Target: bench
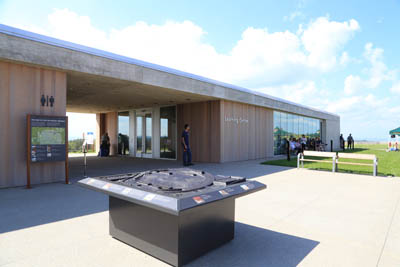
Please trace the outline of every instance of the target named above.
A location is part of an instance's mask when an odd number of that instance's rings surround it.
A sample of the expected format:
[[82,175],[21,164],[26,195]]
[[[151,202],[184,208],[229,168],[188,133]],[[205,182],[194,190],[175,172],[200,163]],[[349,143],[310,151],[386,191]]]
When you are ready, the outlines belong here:
[[[335,172],[336,168],[336,157],[337,157],[335,152],[326,152],[312,151],[308,151],[306,150],[302,152],[304,153],[299,153],[297,157],[297,168],[299,168],[301,162],[301,167],[304,167],[304,161],[313,162],[317,162],[332,163],[332,172]],[[331,158],[331,160],[321,160],[311,159],[307,159],[303,158],[306,156],[321,157],[327,158]]]
[[[373,166],[373,176],[377,176],[378,160],[376,156],[377,155],[369,154],[362,154],[344,153],[338,153],[336,161],[336,166],[339,164],[353,165],[366,166]],[[339,162],[339,159],[342,159],[340,158],[349,159],[367,160],[371,160],[374,162],[370,163],[365,163],[345,162]]]

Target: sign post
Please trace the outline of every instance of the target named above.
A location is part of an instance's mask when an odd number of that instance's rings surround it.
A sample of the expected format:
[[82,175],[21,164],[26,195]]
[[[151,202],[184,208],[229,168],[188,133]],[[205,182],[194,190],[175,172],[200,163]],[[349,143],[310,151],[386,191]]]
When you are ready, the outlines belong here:
[[31,188],[31,174],[30,176],[31,163],[42,162],[48,162],[65,161],[65,183],[69,184],[68,175],[68,117],[64,116],[54,116],[34,115],[28,114],[27,119],[27,188]]

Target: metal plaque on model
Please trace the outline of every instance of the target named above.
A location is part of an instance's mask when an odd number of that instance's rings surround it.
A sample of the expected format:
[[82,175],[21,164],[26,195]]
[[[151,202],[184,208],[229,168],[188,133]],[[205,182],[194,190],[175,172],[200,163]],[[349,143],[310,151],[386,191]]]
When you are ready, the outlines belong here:
[[66,161],[66,128],[67,122],[66,117],[45,116],[31,115],[30,118],[30,154],[31,162]]

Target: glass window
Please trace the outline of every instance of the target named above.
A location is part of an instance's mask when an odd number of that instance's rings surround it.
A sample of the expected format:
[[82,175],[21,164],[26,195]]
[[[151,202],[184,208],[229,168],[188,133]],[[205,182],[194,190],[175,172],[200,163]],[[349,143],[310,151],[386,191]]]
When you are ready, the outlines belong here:
[[145,143],[145,153],[150,154],[152,153],[152,119],[151,114],[146,114],[146,123],[145,134],[146,138]]
[[274,154],[284,154],[287,152],[285,150],[286,140],[291,137],[300,138],[304,134],[308,138],[312,138],[321,137],[321,121],[317,119],[287,113],[274,111]]
[[288,114],[288,135],[289,139],[291,137],[293,137],[294,133],[294,127],[293,129],[294,123],[293,116],[292,114]]
[[281,113],[281,124],[282,134],[282,138],[288,136],[288,119],[287,115],[289,114],[286,113]]
[[318,136],[322,139],[321,129],[322,127],[322,123],[319,119],[318,121],[318,127],[319,125],[318,130]]
[[288,114],[286,113],[281,112],[280,114],[281,116],[281,132],[280,139],[278,145],[278,154],[282,154],[285,152],[285,148],[286,144],[285,140],[287,140],[288,136]]
[[299,117],[299,134],[300,136],[304,134],[304,117],[300,116]]
[[126,155],[129,154],[129,112],[119,112],[118,115],[118,154],[122,155]]
[[314,132],[313,126],[313,122],[311,118],[308,118],[309,135],[311,139],[312,137],[313,139],[313,130]]
[[274,153],[275,155],[280,154],[280,150],[282,139],[281,119],[281,113],[276,111],[274,111]]
[[137,146],[137,153],[142,153],[142,129],[143,117],[141,116],[137,116],[136,119],[136,128]]
[[314,119],[313,118],[314,133],[314,137],[315,137],[319,136],[317,135],[318,127],[318,120]]
[[297,138],[299,137],[299,116],[297,115],[293,115],[293,129],[294,137]]
[[160,110],[160,157],[165,158],[176,159],[176,133],[177,129],[176,122],[176,109],[175,105],[170,107],[161,107]]

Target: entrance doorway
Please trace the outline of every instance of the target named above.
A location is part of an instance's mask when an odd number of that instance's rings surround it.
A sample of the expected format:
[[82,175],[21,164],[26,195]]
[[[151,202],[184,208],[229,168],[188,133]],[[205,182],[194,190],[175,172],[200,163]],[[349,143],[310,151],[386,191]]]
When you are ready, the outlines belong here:
[[119,112],[118,115],[118,154],[121,155],[129,155],[129,114],[128,110],[123,112]]
[[152,112],[150,111],[143,110],[136,112],[136,124],[135,122],[136,130],[136,157],[152,158]]

